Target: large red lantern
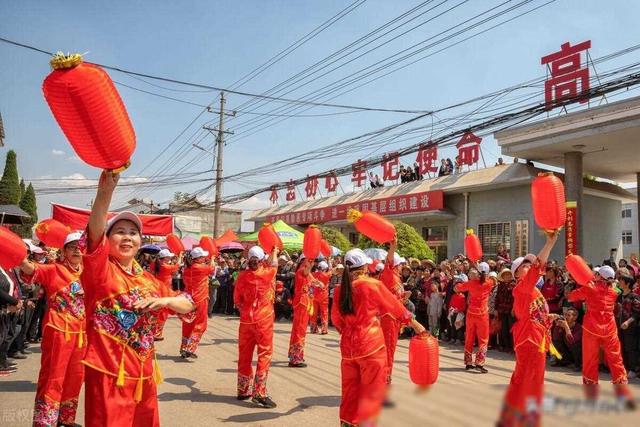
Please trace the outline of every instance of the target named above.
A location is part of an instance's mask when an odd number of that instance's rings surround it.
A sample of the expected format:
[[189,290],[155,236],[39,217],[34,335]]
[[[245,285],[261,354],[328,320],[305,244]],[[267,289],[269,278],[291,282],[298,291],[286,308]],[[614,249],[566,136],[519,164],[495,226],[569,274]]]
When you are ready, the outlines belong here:
[[581,285],[586,286],[590,282],[594,280],[594,274],[582,257],[578,255],[572,254],[566,257],[565,264],[568,271],[577,283]]
[[379,214],[373,212],[367,211],[360,212],[354,209],[350,209],[347,213],[347,217],[348,221],[353,223],[357,231],[369,238],[379,243],[386,243],[392,241],[397,233],[394,225]]
[[258,233],[258,241],[260,246],[264,249],[267,254],[273,252],[273,248],[275,247],[282,251],[283,247],[283,244],[278,234],[271,223],[265,223]]
[[78,156],[85,162],[94,167],[120,172],[129,166],[131,157],[136,147],[136,139],[134,130],[123,103],[113,83],[107,73],[96,65],[82,62],[82,57],[78,54],[66,56],[58,52],[51,61],[52,71],[45,79],[43,85],[44,96],[56,120]]
[[304,234],[303,247],[303,253],[306,259],[313,259],[317,258],[320,252],[320,248],[321,244],[322,236],[321,232],[319,228],[311,224],[307,229]]
[[69,227],[54,219],[47,219],[38,223],[35,228],[35,233],[39,240],[47,246],[55,248],[61,248],[64,246],[64,242],[67,236],[71,231]]
[[214,239],[208,236],[202,236],[200,240],[199,245],[208,252],[209,252],[209,255],[213,257],[218,255],[219,251],[218,252],[218,247],[215,240]]
[[0,265],[3,269],[7,270],[20,265],[27,256],[27,249],[25,244],[20,237],[8,229],[0,225]]
[[332,249],[328,242],[324,239],[322,239],[321,242],[320,247],[320,251],[322,255],[326,257],[330,257],[332,253]]
[[467,258],[473,262],[477,262],[482,258],[483,254],[482,246],[478,236],[474,234],[473,229],[467,229],[467,234],[464,240],[464,245]]
[[553,231],[560,229],[565,225],[566,217],[566,207],[564,186],[561,180],[551,173],[541,173],[532,181],[531,192],[532,204],[535,222],[538,226],[544,230]]
[[439,349],[438,340],[430,334],[426,333],[412,337],[409,346],[409,370],[411,382],[423,387],[429,386],[433,384],[437,381],[439,370]]
[[166,242],[168,247],[171,252],[177,255],[179,255],[186,250],[183,243],[177,236],[173,234],[169,234],[166,239]]

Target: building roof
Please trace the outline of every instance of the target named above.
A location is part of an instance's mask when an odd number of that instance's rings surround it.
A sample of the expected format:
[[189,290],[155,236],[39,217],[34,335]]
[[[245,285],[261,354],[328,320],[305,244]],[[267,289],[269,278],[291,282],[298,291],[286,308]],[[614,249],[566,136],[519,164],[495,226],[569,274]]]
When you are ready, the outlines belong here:
[[564,153],[579,151],[583,153],[583,168],[585,173],[621,182],[636,182],[636,172],[640,172],[640,150],[636,147],[640,137],[640,97],[632,98],[566,114],[533,123],[515,127],[495,133],[495,138],[501,148],[502,154],[542,162],[546,164],[564,168]]
[[23,210],[17,205],[0,205],[0,224],[21,224],[23,218],[28,218],[31,216]]
[[[270,207],[252,212],[247,220],[254,221],[260,221],[265,219],[269,216],[278,215],[294,212],[373,200],[381,199],[394,196],[407,195],[429,191],[442,190],[447,195],[483,191],[528,184],[541,172],[547,171],[520,163],[515,163],[475,170],[468,172],[373,189],[347,194]],[[585,180],[585,194],[598,195],[602,197],[614,198],[624,202],[630,202],[635,200],[635,195],[613,184],[597,181]],[[555,174],[563,179],[563,174]]]

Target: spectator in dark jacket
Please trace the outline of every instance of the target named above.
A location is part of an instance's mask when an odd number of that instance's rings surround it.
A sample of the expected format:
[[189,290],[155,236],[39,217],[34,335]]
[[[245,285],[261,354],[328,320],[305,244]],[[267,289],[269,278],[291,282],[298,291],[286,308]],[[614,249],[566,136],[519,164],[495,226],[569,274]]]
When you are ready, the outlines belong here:
[[571,363],[575,364],[573,369],[577,372],[581,370],[582,362],[582,325],[577,322],[579,313],[577,309],[571,307],[566,310],[564,317],[555,321],[551,331],[552,335],[553,344],[562,356],[562,359],[557,359],[552,362],[552,366],[566,366]]
[[515,320],[512,313],[514,301],[512,291],[515,286],[515,282],[513,275],[509,269],[505,268],[498,274],[498,284],[496,293],[495,308],[501,323],[501,328],[498,334],[498,343],[500,351],[505,352],[513,351],[513,340],[511,330]]
[[629,378],[637,377],[640,373],[640,356],[639,352],[640,338],[640,296],[631,291],[634,281],[633,277],[627,276],[622,276],[618,282],[622,291],[617,300],[617,321],[625,368],[627,369]]

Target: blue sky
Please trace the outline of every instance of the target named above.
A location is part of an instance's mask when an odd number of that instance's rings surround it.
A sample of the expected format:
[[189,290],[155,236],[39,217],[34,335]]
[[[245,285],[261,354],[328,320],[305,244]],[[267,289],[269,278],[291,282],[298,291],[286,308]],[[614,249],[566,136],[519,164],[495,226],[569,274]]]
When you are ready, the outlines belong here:
[[[347,1],[181,1],[113,1],[105,2],[67,1],[0,1],[0,36],[52,51],[88,52],[86,59],[150,74],[227,87],[351,3]],[[640,2],[617,0],[609,2],[559,0],[531,13],[329,102],[353,105],[423,110],[443,107],[544,75],[539,57],[557,51],[562,43],[592,39],[591,57],[596,58],[637,43],[636,21],[640,13]],[[49,70],[47,56],[0,43],[0,107],[6,130],[6,148],[17,150],[20,174],[27,179],[57,179],[56,184],[72,185],[98,176],[99,172],[78,160],[54,120],[42,96],[41,85]],[[227,122],[230,129],[238,129],[236,137],[230,137],[225,153],[225,176],[332,143],[409,118],[405,114],[372,112],[319,117],[292,118],[240,140],[242,125],[254,116],[242,114]],[[217,116],[206,112],[170,149],[165,148],[199,112],[199,108],[118,87],[136,130],[138,144],[132,166],[123,176],[148,176],[169,159],[178,157],[174,149],[183,145],[188,158],[197,160],[187,171],[203,171],[211,167],[211,157],[190,147],[190,142],[203,138],[198,144],[210,147],[214,138],[203,136],[188,142],[186,138],[208,120],[217,120]],[[419,3],[418,1],[368,0],[333,26],[239,89],[252,93],[263,92]],[[456,9],[322,78],[286,96],[293,99],[429,37],[502,1],[456,1],[443,3],[425,18],[460,3]],[[241,193],[261,183],[280,182],[356,161],[358,155],[347,155],[269,176],[225,185],[225,194]],[[112,79],[136,87],[204,105],[216,99],[217,93],[152,81],[166,88],[195,91],[179,92],[161,89],[119,73],[111,72]],[[191,184],[149,192],[118,191],[113,205],[119,206],[133,195],[163,203],[171,198],[174,191],[195,191],[205,184]],[[93,198],[90,192],[39,196],[39,216],[49,217],[51,200],[82,207]],[[500,150],[489,136],[482,144],[486,160],[492,165]],[[265,206],[269,193],[245,201],[240,207],[247,209]],[[638,60],[638,52],[603,65],[600,71]],[[226,107],[234,108],[248,99],[230,93]],[[340,109],[311,109],[303,114],[334,113]],[[454,148],[446,148],[440,155],[455,156]],[[280,104],[270,104],[257,111],[267,112]],[[534,0],[523,11],[545,2]],[[37,186],[50,185],[48,181],[33,181]],[[175,173],[180,164],[161,173]],[[391,150],[404,145],[400,143],[383,148]],[[161,152],[160,160],[144,168]]]

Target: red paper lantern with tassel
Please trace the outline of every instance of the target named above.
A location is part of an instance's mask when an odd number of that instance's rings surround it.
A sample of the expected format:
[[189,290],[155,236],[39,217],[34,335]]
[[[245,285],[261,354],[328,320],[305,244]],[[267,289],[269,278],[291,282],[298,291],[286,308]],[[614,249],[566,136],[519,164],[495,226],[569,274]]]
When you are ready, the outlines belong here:
[[202,236],[199,243],[202,248],[209,252],[209,255],[213,257],[218,256],[219,252],[218,247],[214,239],[208,236]]
[[437,381],[439,370],[439,349],[438,340],[430,334],[426,333],[412,337],[409,346],[409,368],[410,378],[412,382],[420,386],[424,387],[432,385]]
[[590,282],[594,280],[594,274],[582,257],[576,254],[572,254],[567,256],[565,260],[565,264],[567,269],[576,282],[581,285],[586,286]]
[[304,234],[303,247],[303,253],[305,258],[313,260],[319,256],[322,237],[322,235],[320,230],[316,225],[312,225],[307,228]]
[[350,209],[347,213],[347,220],[352,223],[353,223],[357,231],[380,244],[389,242],[393,240],[396,234],[396,230],[394,225],[382,216],[376,213],[368,211],[360,212],[354,209]]
[[22,241],[20,237],[5,227],[0,225],[0,265],[3,269],[7,270],[20,265],[27,256],[27,251],[26,244]]
[[566,217],[566,207],[564,186],[561,180],[552,173],[541,173],[532,181],[531,191],[531,195],[534,218],[537,225],[544,230],[553,231],[560,229],[565,225]]
[[166,242],[168,247],[171,252],[177,255],[179,255],[186,250],[183,243],[177,236],[173,234],[169,234],[166,239]]
[[466,233],[467,234],[464,241],[464,245],[467,258],[473,262],[477,262],[482,258],[483,254],[482,246],[480,241],[477,235],[475,235],[473,229],[468,229]]
[[332,249],[328,242],[324,239],[322,239],[321,242],[320,247],[320,251],[322,255],[326,257],[330,257],[332,253]]
[[56,120],[78,156],[85,162],[94,167],[120,172],[129,166],[131,157],[136,147],[136,139],[134,130],[123,103],[112,81],[106,72],[96,65],[82,62],[82,57],[78,54],[66,56],[58,52],[51,60],[52,71],[43,82],[44,96]]
[[38,223],[35,228],[35,233],[39,240],[49,247],[57,248],[61,248],[64,246],[64,242],[67,236],[72,231],[69,227],[54,219],[47,219]]
[[264,249],[266,253],[270,254],[275,246],[279,250],[283,250],[283,244],[278,234],[271,223],[265,223],[258,233],[258,241],[260,246]]

